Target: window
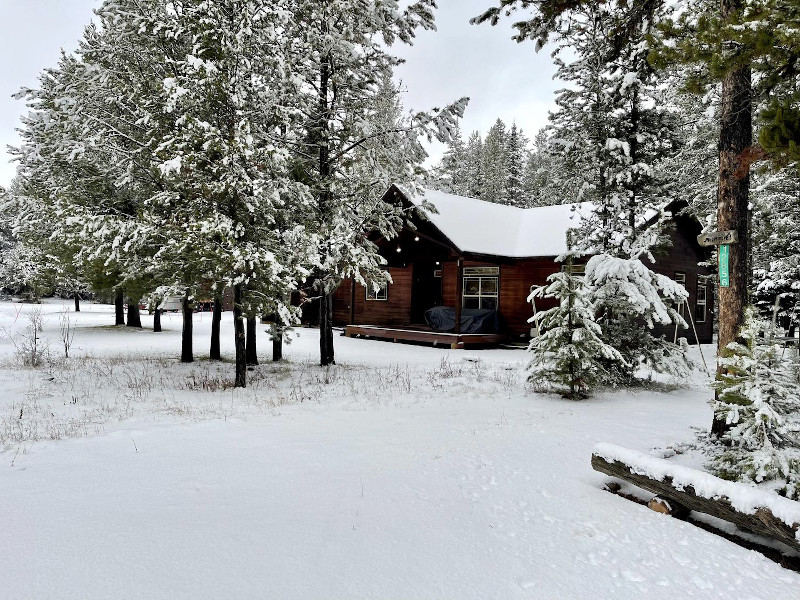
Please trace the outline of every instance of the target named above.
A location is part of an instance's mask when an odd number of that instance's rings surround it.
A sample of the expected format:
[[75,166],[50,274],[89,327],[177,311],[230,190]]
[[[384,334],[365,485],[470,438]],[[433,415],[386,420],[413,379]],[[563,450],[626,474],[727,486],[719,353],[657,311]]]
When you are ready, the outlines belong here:
[[368,284],[366,288],[366,293],[365,297],[367,301],[388,301],[388,285],[385,281],[378,285],[377,290],[373,283]]
[[707,309],[707,296],[708,278],[704,276],[698,276],[697,289],[697,295],[695,311],[695,321],[699,323],[706,321]]
[[[585,276],[586,272],[586,264],[572,264],[569,269],[569,273],[573,275],[581,277]],[[566,264],[562,264],[561,269],[562,272],[567,272],[568,268]]]
[[463,280],[463,291],[462,304],[463,308],[472,309],[487,309],[496,310],[498,306],[498,277],[494,276],[465,276]]
[[[682,272],[675,272],[675,276],[674,278],[675,282],[686,288],[686,274]],[[675,309],[681,317],[685,317],[684,312],[685,301],[675,305]]]

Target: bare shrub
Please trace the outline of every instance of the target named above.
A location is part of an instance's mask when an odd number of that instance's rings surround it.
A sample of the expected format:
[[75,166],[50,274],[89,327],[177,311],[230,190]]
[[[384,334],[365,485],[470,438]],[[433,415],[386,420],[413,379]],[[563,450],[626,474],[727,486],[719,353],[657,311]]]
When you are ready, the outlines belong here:
[[65,358],[69,358],[69,353],[75,334],[75,324],[72,323],[70,313],[65,306],[59,313],[59,325],[60,337],[64,351]]
[[28,322],[23,330],[15,334],[5,327],[0,328],[0,334],[11,341],[15,349],[15,356],[24,366],[39,367],[43,365],[49,352],[49,346],[46,341],[41,338],[40,333],[42,332],[44,319],[41,312],[41,308],[37,306],[26,315]]

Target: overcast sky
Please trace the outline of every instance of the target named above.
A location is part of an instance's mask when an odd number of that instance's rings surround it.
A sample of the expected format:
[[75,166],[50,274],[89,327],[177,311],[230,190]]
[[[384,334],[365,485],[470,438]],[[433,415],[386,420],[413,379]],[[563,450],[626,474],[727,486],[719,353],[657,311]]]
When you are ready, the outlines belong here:
[[[470,25],[468,20],[493,4],[493,0],[438,0],[437,31],[420,33],[413,47],[396,46],[393,50],[408,61],[397,72],[406,89],[403,101],[407,109],[421,110],[444,105],[462,96],[468,96],[471,100],[461,127],[465,135],[476,129],[484,133],[499,116],[508,124],[514,121],[531,137],[546,123],[547,113],[554,105],[553,65],[548,52],[534,53],[532,43],[518,44],[511,39],[512,31],[510,22],[506,21],[495,27]],[[13,177],[15,168],[6,149],[7,144],[18,145],[18,138],[15,130],[25,109],[24,103],[11,98],[22,86],[37,86],[37,75],[45,68],[56,64],[61,49],[73,51],[84,27],[92,17],[92,9],[100,5],[100,0],[0,0],[0,185],[7,186]],[[432,147],[432,159],[437,159],[443,149]]]

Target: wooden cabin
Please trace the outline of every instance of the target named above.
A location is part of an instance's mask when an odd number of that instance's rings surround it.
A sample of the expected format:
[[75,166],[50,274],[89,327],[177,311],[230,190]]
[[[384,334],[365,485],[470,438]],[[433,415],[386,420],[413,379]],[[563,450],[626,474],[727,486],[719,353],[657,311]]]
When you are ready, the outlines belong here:
[[[346,326],[346,334],[434,343],[459,347],[528,339],[531,334],[530,318],[534,309],[527,299],[532,286],[544,284],[548,276],[563,267],[554,260],[566,250],[566,231],[577,226],[582,214],[592,208],[587,204],[564,205],[524,209],[428,190],[422,197],[415,197],[395,185],[384,196],[384,200],[419,207],[424,200],[436,207],[437,213],[428,213],[428,219],[414,218],[415,228],[406,228],[394,240],[376,239],[393,282],[376,291],[346,279],[333,295],[333,315],[335,324]],[[711,270],[697,264],[708,258],[695,239],[701,228],[698,222],[688,217],[673,217],[670,231],[671,245],[650,268],[682,283],[689,293],[689,303],[700,343],[710,343],[712,338],[713,302]],[[657,333],[673,339],[675,326],[658,329]],[[536,309],[541,310],[553,306],[553,300],[539,300]],[[695,337],[690,329],[676,334],[694,343]],[[484,320],[476,331],[471,314]],[[433,318],[441,313],[450,317],[432,323]]]

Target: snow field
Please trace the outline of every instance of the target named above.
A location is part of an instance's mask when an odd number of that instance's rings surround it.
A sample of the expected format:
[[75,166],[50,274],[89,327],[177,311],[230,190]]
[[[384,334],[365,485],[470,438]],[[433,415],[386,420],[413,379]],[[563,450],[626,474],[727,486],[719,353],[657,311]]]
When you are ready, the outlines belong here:
[[[234,366],[200,361],[190,365],[178,364],[180,316],[166,316],[164,334],[104,326],[113,321],[112,307],[83,304],[72,358],[35,371],[14,366],[11,342],[0,340],[0,430],[8,431],[19,406],[36,404],[32,420],[41,422],[38,435],[4,440],[0,463],[0,557],[0,597],[9,599],[88,598],[458,598],[594,599],[599,598],[794,598],[800,579],[754,552],[600,490],[606,477],[591,470],[589,461],[593,445],[605,441],[646,452],[692,438],[692,426],[708,426],[711,416],[703,377],[689,387],[617,392],[579,403],[529,392],[523,384],[524,350],[455,351],[336,337],[338,366],[325,370],[314,365],[318,332],[303,329],[278,365],[269,364],[267,335],[258,329],[263,364],[248,374],[255,384],[243,391],[228,388]],[[210,320],[206,314],[195,319],[195,351],[198,359],[207,349]],[[46,304],[43,337],[57,340],[59,302]],[[12,303],[0,303],[0,324],[13,331],[22,324]],[[223,353],[233,353],[229,313],[223,324]],[[71,430],[64,425],[70,417],[82,426]]]

